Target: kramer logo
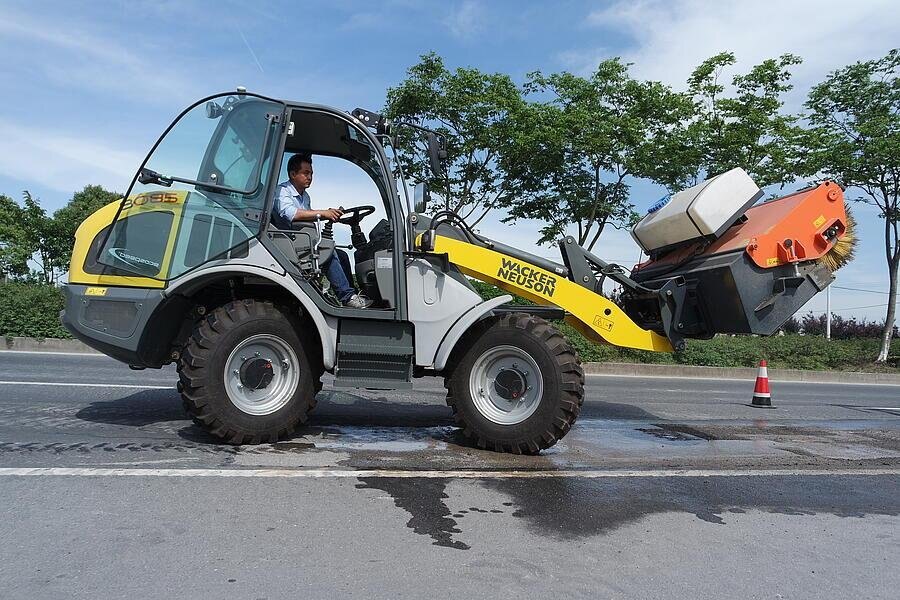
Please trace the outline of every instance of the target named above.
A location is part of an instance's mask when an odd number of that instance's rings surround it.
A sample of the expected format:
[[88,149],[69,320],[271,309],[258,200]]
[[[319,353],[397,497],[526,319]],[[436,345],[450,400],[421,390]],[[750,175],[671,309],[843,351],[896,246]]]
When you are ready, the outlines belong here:
[[502,263],[497,275],[500,278],[516,285],[524,289],[533,291],[540,294],[550,297],[554,296],[557,279],[545,272],[539,271],[528,265],[524,265],[502,257]]
[[107,251],[117,259],[140,271],[144,272],[148,271],[147,267],[151,267],[156,272],[160,269],[160,264],[147,259],[129,254],[125,248],[111,248]]

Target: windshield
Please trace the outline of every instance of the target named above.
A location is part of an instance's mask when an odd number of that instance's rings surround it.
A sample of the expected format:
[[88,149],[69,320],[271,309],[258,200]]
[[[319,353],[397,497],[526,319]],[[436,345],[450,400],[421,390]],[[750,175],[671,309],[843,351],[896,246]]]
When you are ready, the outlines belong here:
[[283,115],[283,105],[253,96],[229,95],[199,103],[183,114],[163,137],[146,161],[142,173],[153,172],[162,177],[136,179],[123,202],[97,260],[103,264],[146,277],[169,280],[211,260],[246,255],[249,240],[258,234],[276,138],[274,116]]

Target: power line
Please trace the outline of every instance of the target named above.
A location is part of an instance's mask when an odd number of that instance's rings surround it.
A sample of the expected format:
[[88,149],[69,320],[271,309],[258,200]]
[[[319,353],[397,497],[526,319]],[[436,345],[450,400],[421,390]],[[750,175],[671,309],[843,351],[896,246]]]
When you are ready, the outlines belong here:
[[[886,303],[885,304],[873,305],[864,306],[850,307],[838,309],[834,309],[830,312],[841,312],[845,311],[872,308],[886,307],[890,305]],[[900,300],[899,300],[894,304],[900,304]]]
[[833,288],[851,291],[873,293],[887,295],[890,293],[888,292],[856,288],[834,285],[832,285]]

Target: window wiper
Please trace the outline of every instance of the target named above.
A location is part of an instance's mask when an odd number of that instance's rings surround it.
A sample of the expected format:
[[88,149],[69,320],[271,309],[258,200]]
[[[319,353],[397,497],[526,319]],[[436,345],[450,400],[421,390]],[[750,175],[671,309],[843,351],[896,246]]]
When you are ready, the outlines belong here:
[[240,195],[250,195],[255,194],[259,187],[259,182],[252,190],[244,190],[207,182],[171,176],[166,176],[152,170],[142,167],[137,180],[142,184],[154,184],[169,188],[175,182],[196,186],[211,191],[226,193],[232,193]]

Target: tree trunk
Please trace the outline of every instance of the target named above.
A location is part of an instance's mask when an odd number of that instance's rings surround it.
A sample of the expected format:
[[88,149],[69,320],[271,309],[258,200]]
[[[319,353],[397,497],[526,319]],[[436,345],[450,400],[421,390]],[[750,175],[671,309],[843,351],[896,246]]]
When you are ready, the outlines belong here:
[[896,248],[888,264],[890,281],[887,312],[882,333],[882,344],[876,362],[886,362],[889,356],[895,321],[898,286],[898,271],[900,271],[900,251]]

